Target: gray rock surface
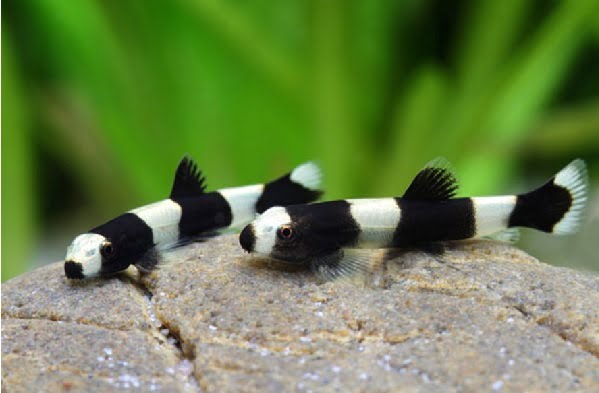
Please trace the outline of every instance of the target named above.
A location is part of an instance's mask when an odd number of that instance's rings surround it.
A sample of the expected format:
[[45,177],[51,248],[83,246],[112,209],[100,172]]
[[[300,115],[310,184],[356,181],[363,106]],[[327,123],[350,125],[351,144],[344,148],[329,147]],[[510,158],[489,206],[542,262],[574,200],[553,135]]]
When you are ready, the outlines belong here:
[[132,269],[130,274],[85,284],[70,284],[64,277],[61,263],[44,267],[6,282],[2,291],[2,391],[107,391],[119,390],[180,392],[295,391],[383,392],[524,391],[599,391],[599,277],[589,274],[545,265],[512,246],[484,241],[465,243],[446,253],[443,263],[421,253],[406,253],[376,268],[364,279],[320,283],[311,274],[251,258],[239,251],[236,236],[228,235],[178,250],[170,264],[139,280]]

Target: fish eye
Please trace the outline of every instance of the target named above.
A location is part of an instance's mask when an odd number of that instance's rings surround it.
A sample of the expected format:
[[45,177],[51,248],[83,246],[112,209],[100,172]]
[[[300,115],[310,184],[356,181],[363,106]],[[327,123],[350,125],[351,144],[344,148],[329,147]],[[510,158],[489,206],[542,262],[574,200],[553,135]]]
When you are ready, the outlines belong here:
[[295,231],[291,225],[283,225],[278,228],[277,233],[278,238],[282,240],[292,240],[295,236]]
[[103,256],[107,258],[111,257],[114,251],[114,249],[112,243],[108,241],[106,241],[102,243],[100,247],[100,251],[102,255]]

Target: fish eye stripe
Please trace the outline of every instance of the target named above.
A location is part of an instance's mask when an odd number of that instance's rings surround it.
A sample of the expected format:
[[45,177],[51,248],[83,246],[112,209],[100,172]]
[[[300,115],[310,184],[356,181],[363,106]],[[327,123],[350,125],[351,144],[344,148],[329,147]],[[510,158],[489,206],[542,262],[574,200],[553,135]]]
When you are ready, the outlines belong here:
[[[351,208],[352,204],[347,200],[339,200],[307,205],[296,205],[288,206],[286,210],[295,229],[301,235],[302,239],[308,239],[314,243],[314,247],[318,249],[325,249],[338,248],[342,246],[349,246],[356,243],[360,234],[360,227],[351,212]],[[309,223],[308,228],[305,228],[307,223]]]

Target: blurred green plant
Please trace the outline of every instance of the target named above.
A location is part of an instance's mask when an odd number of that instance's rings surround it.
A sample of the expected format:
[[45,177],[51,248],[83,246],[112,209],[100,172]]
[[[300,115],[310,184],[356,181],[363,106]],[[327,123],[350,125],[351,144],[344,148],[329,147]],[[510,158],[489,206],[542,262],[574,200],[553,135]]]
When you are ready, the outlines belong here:
[[538,3],[517,0],[451,3],[442,1],[272,1],[71,1],[24,0],[3,3],[2,118],[2,275],[3,281],[26,269],[40,232],[67,225],[75,210],[83,209],[85,216],[79,232],[123,211],[167,196],[174,166],[185,152],[198,160],[212,188],[266,180],[309,158],[319,160],[327,176],[327,198],[399,195],[416,171],[436,155],[446,156],[456,165],[464,194],[503,192],[524,164],[540,157],[553,164],[537,171],[550,175],[572,157],[583,154],[596,178],[599,152],[599,61],[599,3],[593,0]]
[[31,257],[30,250],[35,234],[35,202],[33,180],[30,174],[32,172],[29,115],[19,78],[15,60],[11,55],[11,43],[4,33],[2,39],[2,95],[5,99],[2,108],[2,216],[1,220],[2,230],[2,278],[9,278],[21,272],[24,266],[17,263],[7,263],[7,261],[26,261]]

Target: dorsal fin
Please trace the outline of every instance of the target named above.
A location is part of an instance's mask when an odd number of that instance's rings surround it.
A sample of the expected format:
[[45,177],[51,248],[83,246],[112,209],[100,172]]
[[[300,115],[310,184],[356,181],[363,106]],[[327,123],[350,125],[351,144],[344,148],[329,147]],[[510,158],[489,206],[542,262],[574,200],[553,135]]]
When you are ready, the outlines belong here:
[[452,170],[449,162],[443,157],[439,157],[428,163],[415,177],[402,197],[403,199],[427,201],[442,200],[447,200],[454,197],[458,189],[458,184]]
[[205,190],[205,179],[194,161],[187,156],[185,156],[181,161],[176,171],[174,180],[170,195],[170,198],[199,196],[203,194]]

